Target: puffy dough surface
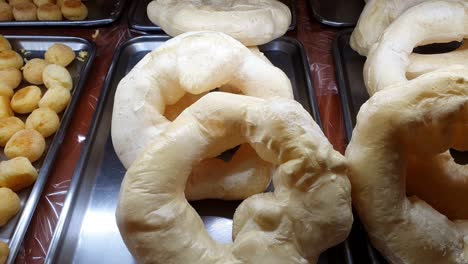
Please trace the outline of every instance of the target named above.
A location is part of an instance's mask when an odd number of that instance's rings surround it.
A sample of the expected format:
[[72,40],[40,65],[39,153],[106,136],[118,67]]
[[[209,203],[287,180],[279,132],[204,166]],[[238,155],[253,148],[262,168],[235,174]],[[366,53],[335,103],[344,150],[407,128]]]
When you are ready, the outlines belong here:
[[[461,200],[452,199],[455,203],[447,210],[458,206],[458,212],[464,211],[466,217],[466,193],[468,173],[468,166],[455,164],[453,160],[436,161],[449,147],[468,152],[468,142],[466,138],[468,131],[468,68],[459,66],[433,72],[421,76],[407,83],[395,86],[377,93],[361,107],[351,142],[347,149],[346,154],[351,167],[349,175],[352,185],[353,202],[374,246],[392,263],[468,263],[466,255],[467,218],[451,221],[419,197],[415,196],[407,198],[405,179],[417,177],[421,181],[427,181],[426,172],[437,178],[444,179],[446,186],[429,186],[435,191],[431,194],[438,200],[438,195],[457,197],[465,187],[464,195]],[[434,163],[446,165],[444,169],[430,170],[426,168],[439,167]],[[435,189],[450,187],[441,193]],[[413,161],[420,161],[420,167]]]
[[226,33],[241,42],[247,46],[252,46],[264,44],[285,34],[291,22],[291,13],[288,7],[282,3],[276,0],[186,0],[182,1],[176,0],[154,0],[148,5],[147,9],[148,17],[154,24],[158,25],[168,34],[172,36],[176,36],[189,31],[214,31]]
[[[0,227],[4,226],[9,220],[19,212],[20,208],[20,200],[18,196],[11,190],[7,188],[0,187],[0,197],[2,197],[2,203],[0,203]],[[0,253],[4,253],[5,251],[4,247],[0,251]],[[0,258],[2,257],[0,254]]]
[[[179,36],[168,41],[162,46],[144,57],[121,81],[118,86],[115,97],[112,121],[112,139],[117,155],[127,169],[146,146],[152,142],[156,136],[163,132],[170,123],[166,115],[172,119],[175,115],[171,112],[179,112],[208,92],[217,88],[241,93],[247,95],[264,98],[282,97],[293,98],[291,84],[287,76],[281,70],[266,62],[264,58],[253,52],[226,34],[214,32],[191,32]],[[195,189],[197,185],[195,180],[189,185],[190,191],[186,193],[190,199],[212,198],[241,199],[256,192],[261,192],[266,188],[271,177],[271,168],[255,155],[247,155],[256,160],[258,169],[263,171],[263,180],[259,182],[260,176],[252,174],[252,166],[240,171],[238,166],[236,173],[246,172],[252,180],[250,184],[240,186],[223,181],[233,173],[233,164],[223,166],[220,162],[210,163],[218,173],[217,182],[212,177],[210,182],[221,188],[212,188],[216,193]],[[204,179],[204,167],[194,170],[194,175],[199,175],[199,179]],[[252,153],[252,150],[241,153]]]
[[[118,226],[126,245],[139,263],[191,263],[194,259],[201,263],[315,263],[321,252],[345,239],[350,231],[352,220],[349,182],[346,176],[347,164],[344,158],[334,150],[310,115],[294,100],[279,98],[268,100],[239,95],[218,92],[207,95],[185,110],[155,142],[135,161],[127,172],[122,185],[116,214]],[[249,143],[261,158],[279,166],[273,178],[275,192],[258,194],[248,198],[238,208],[234,216],[233,231],[234,244],[221,246],[210,238],[200,217],[187,201],[184,194],[184,189],[194,163],[201,159],[219,154],[234,144]]]

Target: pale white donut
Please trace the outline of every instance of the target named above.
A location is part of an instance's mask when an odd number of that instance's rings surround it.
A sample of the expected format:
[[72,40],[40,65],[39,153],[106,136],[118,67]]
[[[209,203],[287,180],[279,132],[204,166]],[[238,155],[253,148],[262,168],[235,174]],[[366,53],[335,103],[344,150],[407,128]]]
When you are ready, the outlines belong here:
[[443,43],[453,41],[461,41],[464,37],[468,37],[468,2],[464,1],[437,1],[427,1],[409,9],[390,25],[385,31],[378,43],[373,46],[369,54],[364,67],[364,78],[365,84],[370,95],[391,85],[407,82],[406,72],[410,63],[409,56],[415,47],[426,44],[435,43]]
[[[115,150],[123,164],[127,169],[146,146],[151,143],[154,138],[164,131],[170,122],[165,115],[169,105],[177,105],[180,101],[183,107],[178,112],[191,104],[184,105],[186,101],[192,102],[198,100],[198,96],[220,87],[221,90],[241,92],[246,95],[264,98],[281,97],[293,99],[291,84],[284,72],[268,63],[237,41],[225,34],[217,32],[191,32],[179,36],[170,40],[156,50],[145,56],[120,82],[116,92],[114,104],[111,134]],[[271,174],[271,167],[256,155],[248,156],[256,160],[256,173],[251,166],[240,170],[224,170],[218,166],[212,169],[218,171],[218,179],[210,182],[211,184],[221,186],[216,193],[208,192],[204,190],[196,190],[197,185],[188,185],[194,188],[187,190],[186,194],[189,199],[215,198],[230,199],[242,199],[249,195],[263,191],[268,184]],[[225,181],[232,176],[240,174],[251,179],[251,184],[233,186]],[[195,169],[193,174],[203,176]],[[195,95],[190,98],[185,98],[190,94]]]
[[275,0],[186,0],[182,1],[178,0],[153,0],[147,7],[148,18],[155,24],[160,26],[166,33],[172,36],[176,36],[189,31],[214,31],[226,33],[241,42],[247,46],[261,45],[269,42],[285,34],[288,29],[291,22],[291,13],[288,7],[279,1]]
[[[350,186],[345,174],[347,169],[346,161],[331,145],[311,116],[294,100],[278,98],[268,100],[219,92],[214,92],[205,96],[184,111],[129,168],[122,183],[116,214],[119,230],[126,245],[138,263],[167,264],[198,263],[210,264],[273,263],[295,263],[299,264],[316,263],[321,252],[345,239],[349,233],[353,219],[350,202]],[[236,210],[233,222],[233,244],[220,245],[209,236],[200,217],[187,201],[184,195],[184,189],[194,163],[201,159],[213,156],[235,145],[249,143],[261,158],[278,166],[273,178],[275,192],[257,194],[244,201]]]

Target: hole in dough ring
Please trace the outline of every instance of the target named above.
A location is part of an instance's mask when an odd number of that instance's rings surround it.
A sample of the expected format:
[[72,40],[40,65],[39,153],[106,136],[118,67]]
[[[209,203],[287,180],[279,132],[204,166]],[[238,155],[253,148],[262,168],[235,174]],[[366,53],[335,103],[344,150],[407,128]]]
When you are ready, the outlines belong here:
[[[181,35],[168,41],[161,47],[145,56],[120,82],[115,97],[112,125],[112,138],[114,147],[119,158],[127,169],[146,146],[150,144],[169,125],[176,115],[204,94],[219,87],[224,90],[262,98],[271,98],[276,97],[293,98],[291,84],[284,72],[270,64],[237,41],[225,34],[214,32],[195,32]],[[207,166],[216,165],[211,172],[212,191],[219,187],[215,193],[208,192],[201,186],[198,191],[196,181],[191,181],[191,187],[186,193],[188,200],[214,198],[235,200],[242,199],[265,190],[270,182],[273,167],[261,159],[252,150],[236,153],[232,162],[205,162]],[[228,179],[233,176],[250,178],[242,185],[231,185]],[[192,172],[201,177],[209,169],[202,166],[196,166]],[[255,164],[254,168],[249,166]]]
[[147,8],[147,13],[149,18],[154,24],[159,25],[169,36],[176,36],[186,32],[195,31],[211,31],[222,32],[227,34],[241,42],[246,46],[262,45],[284,35],[287,31],[291,22],[291,13],[288,7],[279,1],[275,0],[233,0],[223,1],[215,0],[197,1],[191,0],[187,1],[171,0],[155,0],[150,2]]
[[[435,210],[427,203],[416,196],[408,198],[405,181],[407,177],[412,177],[416,170],[408,170],[408,166],[414,166],[413,157],[417,157],[425,166],[450,148],[454,148],[463,151],[468,150],[468,142],[466,138],[468,131],[468,68],[458,66],[425,74],[403,85],[376,93],[360,110],[351,142],[347,149],[346,154],[351,167],[349,175],[352,185],[353,203],[375,247],[392,263],[468,263],[464,238],[468,233],[466,226],[468,218],[457,221],[451,221],[444,215]],[[455,191],[458,195],[460,190],[467,187],[468,165],[456,167],[445,166],[449,169],[431,171],[434,176],[449,181],[456,177],[459,184],[464,183],[464,187],[456,187]],[[466,204],[458,201],[464,208],[457,208],[466,213]],[[421,175],[419,179],[423,181],[427,180],[427,175]],[[435,189],[442,186],[430,186]],[[448,195],[452,190],[446,190]]]
[[[201,263],[315,263],[321,252],[345,239],[349,232],[352,224],[349,181],[345,175],[347,168],[346,161],[330,144],[310,115],[294,100],[279,98],[268,100],[219,92],[214,92],[205,96],[183,112],[154,143],[145,150],[127,171],[121,187],[116,215],[118,227],[126,245],[138,263],[191,263],[195,259]],[[218,245],[208,234],[200,217],[185,198],[184,191],[193,164],[204,158],[214,156],[234,145],[249,143],[262,159],[279,166],[273,178],[275,192],[256,194],[243,202],[235,211],[233,226],[233,245]],[[213,113],[220,118],[212,119]]]
[[409,56],[415,47],[422,45],[434,43],[446,43],[452,41],[459,41],[468,36],[468,4],[463,1],[428,1],[413,7],[409,9],[404,13],[387,28],[381,37],[378,43],[373,46],[369,54],[364,67],[364,78],[365,84],[370,95],[389,86],[407,82],[406,72],[410,63]]

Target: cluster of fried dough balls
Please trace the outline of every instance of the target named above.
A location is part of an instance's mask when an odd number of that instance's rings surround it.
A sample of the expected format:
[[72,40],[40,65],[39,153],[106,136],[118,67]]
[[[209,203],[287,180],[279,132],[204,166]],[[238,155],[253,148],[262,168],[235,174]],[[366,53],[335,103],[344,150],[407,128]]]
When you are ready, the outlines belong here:
[[37,20],[44,21],[59,21],[63,19],[63,17],[68,20],[84,20],[88,15],[88,10],[85,4],[80,0],[32,0],[10,0],[8,3],[4,1],[0,1],[0,21],[33,21]]

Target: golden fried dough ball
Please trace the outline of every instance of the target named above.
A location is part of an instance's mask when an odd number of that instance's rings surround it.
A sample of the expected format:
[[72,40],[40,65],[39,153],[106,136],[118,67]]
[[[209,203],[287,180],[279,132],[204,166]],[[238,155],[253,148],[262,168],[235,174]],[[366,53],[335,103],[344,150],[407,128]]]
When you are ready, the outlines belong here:
[[[20,200],[18,196],[18,195],[8,188],[0,188],[0,197],[2,198],[2,202],[0,204],[0,227],[6,225],[8,221],[18,213],[20,209]],[[4,246],[0,246],[0,256],[1,256],[5,253],[5,248]],[[0,162],[0,167],[1,169],[1,164],[4,162]],[[9,251],[7,250],[6,250],[7,253]]]
[[[12,48],[11,45],[7,39],[2,35],[0,35],[0,51],[9,50],[13,49]],[[1,6],[0,8],[0,13],[1,11]],[[0,20],[1,22],[1,18]]]
[[13,112],[10,106],[10,102],[9,97],[4,96],[0,96],[0,118],[5,117],[13,116],[14,113]]
[[44,107],[49,108],[53,110],[57,113],[61,113],[68,105],[69,102],[71,98],[71,94],[69,90],[65,88],[59,87],[57,88],[47,90],[43,97],[39,102],[38,106],[42,108]]
[[14,5],[22,3],[27,3],[25,2],[29,3],[33,3],[32,2],[31,0],[9,0],[9,2],[10,6],[14,6]]
[[23,59],[20,54],[12,50],[3,50],[5,51],[0,51],[0,69],[13,68],[20,69],[23,65]]
[[76,56],[74,52],[69,46],[62,44],[54,44],[46,51],[45,56],[44,56],[46,61],[51,64],[56,64],[61,66],[66,67],[74,60]]
[[2,242],[0,242],[0,264],[5,264],[8,257],[9,253],[9,248],[7,244]]
[[0,187],[5,187],[17,192],[32,185],[36,181],[38,174],[36,170],[28,159],[24,157],[17,157],[10,160],[0,162]]
[[61,10],[64,17],[69,20],[83,20],[87,17],[88,13],[88,10],[86,6],[79,0],[64,0],[61,6]]
[[44,69],[43,73],[43,77],[44,85],[49,89],[57,88],[58,87],[62,87],[71,90],[73,86],[73,82],[70,74],[66,68],[62,66],[55,64],[50,64]]
[[33,3],[29,2],[25,2],[23,3],[15,4],[13,7],[13,15],[16,21],[32,21],[37,20],[37,9],[36,7]]
[[0,4],[0,21],[12,21],[14,17],[13,18],[12,8],[10,5],[4,2],[3,2],[1,3]]
[[45,21],[43,20],[52,21],[58,21],[62,20],[62,14],[59,6],[56,5],[51,3],[47,3],[42,5],[38,8],[37,13],[38,20]]
[[25,129],[19,131],[13,135],[7,143],[4,150],[6,157],[10,159],[17,157],[26,157],[32,162],[36,161],[40,159],[45,149],[45,139],[40,133],[35,130],[31,129]]
[[32,84],[38,85],[43,84],[42,74],[45,68],[48,64],[44,59],[35,58],[30,60],[25,64],[25,65],[23,69],[23,75],[25,80]]
[[37,131],[45,138],[46,138],[54,134],[58,130],[60,123],[60,119],[56,112],[49,108],[38,108],[31,113],[27,119],[25,123],[26,129],[33,129]]
[[12,97],[14,93],[13,89],[9,86],[2,82],[0,82],[0,96],[4,96],[5,97],[10,98]]
[[53,0],[33,0],[33,3],[38,7],[42,6],[42,5],[50,3],[51,4],[55,4],[55,1]]
[[23,77],[22,74],[20,70],[16,68],[7,68],[3,69],[0,69],[0,82],[13,89],[17,88],[21,82]]
[[22,120],[16,117],[12,116],[10,117],[6,117],[0,118],[0,147],[4,147],[10,138],[17,132],[24,129],[25,125]]
[[34,109],[38,108],[38,104],[41,98],[42,93],[39,87],[32,85],[21,89],[14,94],[11,100],[11,107],[14,112],[21,114],[31,113]]

